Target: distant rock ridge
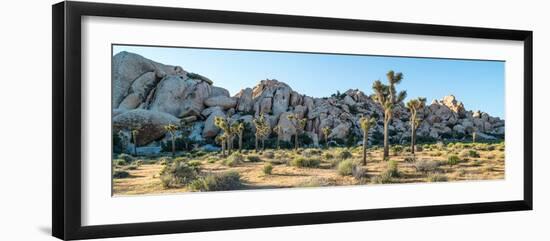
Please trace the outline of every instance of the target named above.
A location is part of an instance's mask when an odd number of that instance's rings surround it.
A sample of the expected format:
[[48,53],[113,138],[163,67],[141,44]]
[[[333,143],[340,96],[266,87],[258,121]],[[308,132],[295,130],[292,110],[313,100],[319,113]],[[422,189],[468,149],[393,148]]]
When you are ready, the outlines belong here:
[[[126,132],[123,136],[129,136],[129,132],[135,125],[148,127],[139,134],[144,136],[138,145],[159,145],[158,141],[167,137],[160,125],[184,120],[193,126],[191,135],[195,139],[215,137],[220,131],[214,124],[214,117],[219,116],[227,117],[232,121],[241,120],[251,124],[253,118],[263,114],[269,122],[272,128],[278,125],[281,127],[281,139],[289,142],[296,131],[286,117],[292,113],[308,120],[304,132],[314,140],[324,139],[322,129],[328,127],[332,130],[329,138],[347,139],[351,135],[362,137],[357,120],[362,116],[372,116],[378,118],[378,124],[372,130],[371,138],[382,133],[382,124],[383,113],[381,107],[363,92],[357,89],[351,89],[339,95],[321,98],[306,96],[295,91],[286,83],[273,79],[261,80],[256,86],[243,89],[232,97],[226,89],[214,85],[215,81],[201,75],[188,72],[181,67],[161,64],[129,52],[121,52],[113,56],[113,121],[116,131]],[[422,120],[417,132],[417,136],[435,139],[460,139],[470,135],[474,132],[481,133],[480,138],[490,139],[501,138],[505,135],[504,120],[480,111],[466,111],[464,105],[451,94],[439,100],[435,100],[418,113]],[[401,104],[395,107],[393,118],[389,127],[392,142],[408,142],[410,138],[410,112]]]

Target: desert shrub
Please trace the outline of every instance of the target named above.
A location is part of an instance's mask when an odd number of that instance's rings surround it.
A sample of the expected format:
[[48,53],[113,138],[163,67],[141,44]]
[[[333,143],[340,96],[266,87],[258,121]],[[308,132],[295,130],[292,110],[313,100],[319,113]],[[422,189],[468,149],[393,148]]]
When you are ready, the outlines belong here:
[[386,184],[397,183],[398,181],[397,179],[393,178],[389,172],[385,171],[379,175],[375,177],[371,180],[371,183],[378,184]]
[[391,177],[399,177],[398,162],[394,160],[389,160],[388,163],[387,170],[386,170]]
[[341,150],[338,154],[338,158],[344,160],[342,159],[347,159],[352,157],[352,153],[350,151],[346,150]]
[[273,167],[271,163],[267,163],[263,166],[262,171],[263,173],[267,175],[271,175],[272,173]]
[[468,156],[471,157],[477,158],[480,157],[479,153],[475,150],[469,150],[468,152]]
[[465,157],[469,157],[469,150],[462,150],[461,152],[460,150],[459,156],[464,158]]
[[460,162],[460,161],[459,157],[455,155],[450,155],[452,156],[449,156],[447,160],[447,164],[451,166],[456,165]]
[[431,148],[429,144],[424,144],[424,146],[423,144],[421,148],[424,150],[431,151]]
[[453,142],[449,143],[448,143],[446,147],[450,149],[453,149],[455,145],[455,143],[451,143]]
[[445,144],[442,142],[440,141],[438,142],[431,147],[436,148],[439,150],[444,150],[445,148]]
[[324,152],[322,156],[325,160],[329,160],[334,158],[334,155],[333,154],[329,152],[325,152],[325,154]]
[[474,160],[473,163],[474,166],[479,166],[483,165],[484,162],[481,160]]
[[119,179],[120,178],[126,178],[130,176],[129,172],[128,172],[124,170],[115,169],[113,173],[113,178]]
[[359,165],[355,165],[353,169],[352,170],[352,176],[355,178],[360,180],[366,177],[367,175],[367,168]]
[[219,160],[218,159],[218,158],[214,156],[209,157],[207,159],[207,163],[214,163]]
[[275,157],[275,156],[274,152],[270,151],[267,151],[263,153],[263,157],[271,159]]
[[459,142],[455,143],[454,144],[454,148],[457,149],[463,149],[464,148],[464,144]]
[[323,178],[311,178],[297,185],[299,187],[316,187],[327,186],[330,184],[329,181]]
[[440,156],[441,156],[444,154],[440,151],[436,151],[436,152],[430,154],[430,156],[437,156],[435,157]]
[[132,156],[124,153],[121,154],[119,154],[117,158],[118,159],[123,159],[126,163],[130,163],[136,159]]
[[240,175],[236,172],[230,170],[229,172],[210,174],[204,177],[199,178],[189,183],[188,187],[193,191],[217,191],[234,190],[242,188],[242,183],[240,179]]
[[417,152],[422,152],[423,151],[423,147],[420,145],[416,145],[415,150]]
[[448,177],[446,175],[440,174],[432,174],[428,176],[428,181],[431,182],[446,182],[448,181]]
[[161,159],[157,161],[157,164],[160,165],[166,165],[168,163],[165,159]]
[[434,172],[438,170],[439,166],[439,162],[435,161],[425,160],[422,160],[415,162],[414,166],[415,166],[416,171],[424,173]]
[[320,164],[320,160],[317,158],[310,158],[300,157],[296,157],[291,161],[291,165],[293,166],[300,167],[318,167]]
[[229,157],[224,160],[223,164],[231,167],[236,166],[243,162],[244,161],[244,157],[242,154],[238,153],[232,153]]
[[123,159],[115,159],[114,161],[113,159],[113,164],[119,166],[123,166],[129,164]]
[[142,160],[138,160],[134,161],[130,164],[138,166],[138,167],[142,165],[143,165],[144,161]]
[[414,163],[415,162],[415,158],[413,157],[406,157],[405,156],[404,161],[410,163]]
[[160,174],[160,178],[164,187],[168,188],[169,187],[178,187],[182,185],[187,184],[192,181],[195,180],[201,169],[197,166],[191,166],[184,162],[180,161],[176,161],[169,165],[165,165]]
[[132,165],[128,165],[123,169],[128,170],[137,170],[139,166],[134,164],[130,164]]
[[353,170],[357,165],[356,163],[351,160],[344,160],[340,162],[337,167],[338,173],[339,174],[343,176],[349,176],[353,174]]
[[314,155],[319,155],[323,152],[321,150],[315,149],[307,149],[302,152],[303,157],[304,156],[307,157],[316,156]]
[[466,170],[464,169],[459,169],[457,173],[458,173],[459,176],[462,176],[466,175]]
[[201,161],[197,160],[190,160],[192,161],[188,161],[187,164],[191,167],[198,169],[199,169],[202,164]]
[[248,162],[260,162],[263,160],[257,155],[248,155],[246,158]]
[[398,145],[394,146],[390,146],[392,147],[390,149],[393,154],[396,155],[400,154],[403,150],[403,147]]

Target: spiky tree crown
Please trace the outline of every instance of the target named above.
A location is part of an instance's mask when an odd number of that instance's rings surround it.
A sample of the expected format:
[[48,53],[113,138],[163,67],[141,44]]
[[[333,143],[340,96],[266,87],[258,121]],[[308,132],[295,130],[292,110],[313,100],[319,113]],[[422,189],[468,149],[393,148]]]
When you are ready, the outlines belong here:
[[400,103],[405,99],[407,95],[406,91],[402,91],[398,92],[396,91],[395,86],[401,82],[403,78],[403,73],[396,73],[391,70],[387,73],[388,85],[383,84],[380,80],[376,80],[373,84],[374,96],[374,100],[380,104],[386,112],[386,114],[392,114],[387,112],[387,110],[392,110],[396,104]]
[[373,127],[376,123],[376,119],[372,117],[361,117],[360,120],[359,119],[361,129],[365,132],[363,133],[367,133],[371,127]]

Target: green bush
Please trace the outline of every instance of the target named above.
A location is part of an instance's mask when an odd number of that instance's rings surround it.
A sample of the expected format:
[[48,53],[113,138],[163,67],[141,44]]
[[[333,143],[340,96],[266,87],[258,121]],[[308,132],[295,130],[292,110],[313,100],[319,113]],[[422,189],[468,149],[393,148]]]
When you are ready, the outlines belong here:
[[390,146],[392,147],[390,149],[393,154],[396,155],[400,154],[403,150],[403,147],[398,145],[394,146]]
[[244,157],[242,154],[238,153],[232,153],[223,163],[223,164],[231,167],[236,166],[240,164],[244,161]]
[[398,183],[398,180],[392,177],[392,176],[388,171],[384,171],[386,172],[382,172],[379,176],[374,177],[371,181],[372,183],[377,184],[385,184]]
[[351,160],[344,160],[340,162],[337,167],[338,173],[343,176],[349,176],[353,174],[353,171],[357,164]]
[[263,167],[262,169],[263,173],[267,175],[271,175],[272,173],[273,167],[271,163],[266,163]]
[[446,175],[440,174],[432,174],[428,176],[428,181],[431,182],[446,182],[448,181],[448,177]]
[[346,150],[341,150],[338,154],[338,158],[343,160],[346,159],[350,158],[352,157],[352,153],[350,151]]
[[124,166],[128,164],[124,159],[115,159],[114,161],[113,159],[113,164],[117,166]]
[[119,154],[117,159],[123,159],[126,163],[130,163],[136,159],[132,156],[124,153],[120,154]]
[[334,158],[334,155],[333,154],[329,152],[325,152],[325,154],[324,152],[322,156],[325,160],[329,160]]
[[134,161],[130,164],[134,165],[138,166],[138,167],[142,165],[143,165],[144,161],[143,163],[143,160],[137,160],[135,161]]
[[134,164],[130,164],[132,165],[128,165],[123,169],[128,170],[137,170],[139,166]]
[[128,172],[124,170],[120,170],[116,169],[117,170],[114,170],[113,174],[113,178],[117,179],[122,178],[126,178],[130,176],[129,172]]
[[321,150],[317,149],[306,149],[302,154],[306,157],[310,157],[312,156],[319,155],[323,152]]
[[388,160],[388,165],[387,170],[388,174],[392,177],[399,177],[398,162],[394,160],[390,160],[389,162]]
[[451,166],[457,165],[460,161],[459,157],[455,155],[450,155],[452,156],[449,156],[447,160],[447,164]]
[[300,167],[319,167],[320,163],[320,160],[316,158],[310,158],[300,157],[296,157],[291,161],[291,165],[293,166]]
[[219,173],[214,174],[210,174],[204,177],[199,178],[190,182],[188,186],[192,191],[215,191],[236,190],[242,188],[242,184],[239,173],[232,171],[229,172]]
[[165,165],[160,174],[160,178],[164,187],[168,188],[171,187],[179,187],[192,181],[196,179],[200,171],[200,166],[191,166],[184,162],[180,161],[176,161],[169,165]]
[[247,161],[252,162],[261,162],[262,160],[259,156],[255,155],[249,155],[246,157]]
[[473,157],[476,158],[480,157],[479,153],[475,150],[469,150],[468,155],[469,157]]

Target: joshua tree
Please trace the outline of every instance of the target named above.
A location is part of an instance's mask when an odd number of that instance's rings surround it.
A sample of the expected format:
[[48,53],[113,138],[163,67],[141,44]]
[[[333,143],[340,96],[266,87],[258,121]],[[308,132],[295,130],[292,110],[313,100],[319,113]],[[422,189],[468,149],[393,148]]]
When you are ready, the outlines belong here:
[[279,125],[278,125],[274,127],[273,130],[277,135],[277,138],[276,143],[277,149],[280,149],[280,141],[282,133],[282,127]]
[[175,157],[175,137],[177,129],[178,129],[176,125],[170,124],[169,124],[165,126],[164,125],[164,129],[171,134],[172,150],[172,157]]
[[302,133],[305,126],[307,122],[307,119],[303,118],[303,119],[298,118],[298,115],[296,114],[292,114],[287,116],[288,119],[292,124],[295,128],[296,131],[295,136],[295,149],[296,151],[299,147],[298,136]]
[[136,128],[131,131],[134,144],[134,156],[137,156],[137,144],[138,146],[137,140],[137,136],[139,132],[138,128]]
[[475,143],[476,141],[476,139],[477,135],[475,130],[472,134],[472,142]]
[[253,122],[255,126],[256,131],[255,132],[255,148],[258,153],[259,149],[258,143],[260,139],[262,142],[262,150],[263,148],[265,143],[265,139],[269,134],[271,129],[269,124],[265,118],[263,114],[261,114],[258,118],[254,119]]
[[368,136],[369,131],[376,123],[376,119],[371,117],[361,117],[359,121],[360,122],[360,126],[363,133],[363,145],[362,154],[363,152],[362,161],[362,165],[366,165],[367,154]]
[[236,122],[232,125],[234,132],[238,137],[238,144],[239,152],[243,151],[242,150],[242,144],[243,144],[242,140],[245,128],[244,122],[240,121],[242,122]]
[[226,145],[227,143],[228,154],[231,154],[232,146],[233,135],[231,132],[231,128],[227,119],[223,117],[218,117],[215,117],[214,124],[223,131],[222,135],[226,137],[223,139],[227,142]]
[[389,157],[388,128],[389,122],[391,121],[394,107],[405,99],[406,95],[406,91],[401,91],[398,93],[396,93],[395,85],[399,84],[403,78],[402,73],[396,73],[390,70],[387,74],[387,78],[389,83],[388,85],[382,84],[380,80],[376,80],[373,85],[374,94],[374,100],[380,104],[384,111],[384,147],[383,158],[386,159]]
[[189,143],[191,139],[189,137],[191,134],[193,123],[191,122],[182,120],[180,123],[179,129],[181,132],[181,137],[183,141],[185,149],[185,150],[189,150]]
[[415,152],[416,138],[416,130],[418,127],[420,123],[420,119],[417,118],[417,112],[425,107],[426,99],[427,98],[420,97],[419,98],[410,100],[407,103],[407,108],[410,110],[411,114],[410,120],[411,128],[411,152],[414,156]]
[[327,149],[328,147],[328,136],[330,135],[331,131],[330,127],[326,126],[327,127],[322,128],[322,132],[324,136],[325,141],[325,145]]

